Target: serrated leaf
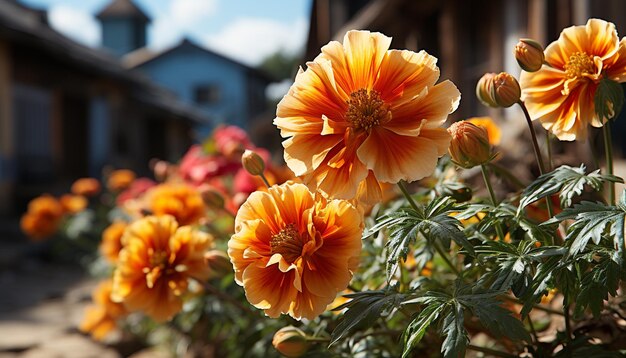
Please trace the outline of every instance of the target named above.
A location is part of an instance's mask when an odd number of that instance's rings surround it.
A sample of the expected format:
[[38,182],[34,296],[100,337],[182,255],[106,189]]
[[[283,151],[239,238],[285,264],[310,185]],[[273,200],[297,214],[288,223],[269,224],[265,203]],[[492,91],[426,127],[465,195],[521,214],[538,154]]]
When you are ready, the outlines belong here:
[[497,296],[505,292],[500,290],[485,290],[476,285],[471,286],[471,291],[466,293],[457,295],[456,298],[460,303],[471,311],[489,331],[497,337],[506,336],[514,340],[525,340],[530,341],[530,336],[526,331],[521,321],[512,316],[510,311],[502,307],[502,302],[497,299]]
[[584,201],[571,208],[564,209],[564,211],[542,225],[548,225],[568,219],[572,219],[576,221],[569,227],[566,239],[569,243],[570,248],[569,251],[570,255],[575,255],[583,250],[587,245],[590,240],[598,245],[603,235],[608,232],[613,238],[616,248],[624,241],[624,234],[623,229],[625,212],[621,208],[607,205],[597,202],[596,203]]
[[603,255],[599,262],[589,271],[584,274],[581,281],[581,289],[576,300],[576,307],[575,311],[577,315],[581,314],[588,306],[595,317],[599,317],[600,313],[604,306],[604,301],[607,300],[609,295],[616,296],[619,285],[621,273],[620,268],[620,264],[611,259],[608,255]]
[[404,208],[383,216],[379,222],[371,229],[369,235],[384,229],[389,230],[389,240],[386,245],[387,249],[387,279],[391,280],[398,267],[400,260],[406,260],[409,251],[419,235],[427,241],[421,250],[432,258],[431,245],[438,243],[445,247],[450,247],[450,240],[454,240],[457,244],[465,249],[468,253],[473,254],[473,247],[464,235],[462,224],[455,218],[450,215],[458,211],[455,207],[455,201],[449,197],[437,197],[425,207],[420,207],[416,210],[412,208]]
[[441,352],[445,358],[453,358],[464,357],[469,340],[466,329],[464,327],[464,311],[462,305],[458,302],[454,302],[454,303],[448,314],[444,318],[442,326],[442,332],[445,337],[442,345]]
[[429,327],[438,317],[445,307],[445,305],[435,304],[430,304],[423,309],[419,314],[406,328],[403,335],[404,346],[402,358],[408,357],[411,351],[421,340]]
[[572,205],[572,200],[574,196],[581,195],[585,185],[587,185],[597,191],[601,190],[604,182],[615,182],[624,183],[623,179],[614,175],[604,174],[600,174],[600,170],[596,170],[588,174],[584,174],[586,169],[584,165],[577,167],[572,167],[563,165],[553,171],[540,176],[524,190],[521,197],[519,207],[517,213],[518,216],[525,207],[534,202],[541,199],[560,192],[559,196],[561,202],[561,206],[568,207]]
[[329,346],[334,344],[348,334],[358,329],[370,327],[376,320],[380,318],[382,312],[390,308],[400,304],[405,295],[392,291],[368,291],[347,295],[345,296],[353,299],[335,309],[338,310],[347,309],[339,323],[332,333]]

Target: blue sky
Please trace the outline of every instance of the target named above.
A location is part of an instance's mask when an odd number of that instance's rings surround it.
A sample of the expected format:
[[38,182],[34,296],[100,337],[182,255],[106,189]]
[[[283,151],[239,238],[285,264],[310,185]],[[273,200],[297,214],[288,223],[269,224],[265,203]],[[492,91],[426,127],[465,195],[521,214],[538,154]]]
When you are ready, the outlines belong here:
[[[311,0],[134,0],[153,20],[148,33],[148,46],[157,50],[177,43],[184,35],[203,45],[228,56],[251,65],[256,65],[265,57],[279,50],[291,53],[297,53],[303,48],[308,32],[308,23]],[[100,26],[93,15],[107,4],[111,0],[21,0],[25,4],[49,10],[49,18],[53,27],[76,40],[92,46],[98,46],[100,38]]]

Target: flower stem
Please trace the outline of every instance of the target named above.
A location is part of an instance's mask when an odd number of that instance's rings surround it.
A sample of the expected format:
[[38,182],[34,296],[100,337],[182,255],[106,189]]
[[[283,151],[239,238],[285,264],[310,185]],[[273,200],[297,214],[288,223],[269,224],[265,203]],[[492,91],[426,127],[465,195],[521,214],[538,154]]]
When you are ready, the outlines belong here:
[[487,170],[485,165],[483,163],[481,166],[481,170],[485,184],[489,192],[490,198],[494,207],[498,205],[498,202],[491,184],[489,178]]
[[[547,307],[542,306],[534,303],[533,308],[547,313],[563,316],[564,316],[564,313],[560,311]],[[498,297],[503,299],[523,306],[525,303],[514,297],[504,294],[506,295],[502,295],[498,296]]]
[[524,114],[531,134],[534,152],[538,165],[541,176],[545,173],[545,167],[540,150],[538,145],[538,141],[533,127],[531,118],[529,113],[523,101],[521,101],[517,103],[519,104]]
[[565,325],[565,328],[568,342],[571,342],[572,338],[572,333],[570,320],[569,305],[564,305],[563,309]]
[[[481,165],[481,170],[485,184],[489,192],[492,203],[494,207],[498,206],[498,202],[494,191],[491,184],[485,163]],[[504,235],[501,228],[499,224],[495,225],[496,232],[500,241],[504,242]]]
[[525,189],[526,185],[518,178],[514,175],[506,168],[498,164],[492,162],[488,162],[488,168],[494,173],[505,178],[518,189]]
[[547,129],[546,132],[546,144],[548,159],[548,161],[547,166],[548,164],[547,170],[551,171],[553,167],[552,155],[551,136],[549,131]]
[[[603,127],[603,132],[605,152],[605,157],[607,172],[611,176],[613,173],[612,144],[611,135],[610,122],[611,121],[607,120]],[[612,182],[608,183],[609,187],[609,205],[615,205],[615,184]]]
[[416,203],[411,196],[407,189],[406,184],[404,181],[400,181],[399,180],[398,185],[401,191],[409,203],[412,208],[417,211],[419,211],[419,209]]
[[536,345],[537,344],[539,343],[539,338],[537,333],[533,322],[530,316],[531,315],[527,315],[527,320],[529,324],[530,329]]
[[268,188],[272,187],[271,186],[263,172],[259,174],[259,175],[266,186]]
[[460,272],[457,268],[451,261],[448,257],[446,253],[439,243],[435,242],[433,246],[450,269],[458,276],[460,276]]
[[[545,167],[539,147],[535,131],[533,127],[531,118],[529,113],[523,101],[519,101],[518,103],[522,110],[526,119],[531,135],[536,159],[537,161],[540,173],[542,175],[546,173]],[[548,213],[550,218],[554,217],[553,216],[553,210],[551,201],[549,196],[545,198]]]

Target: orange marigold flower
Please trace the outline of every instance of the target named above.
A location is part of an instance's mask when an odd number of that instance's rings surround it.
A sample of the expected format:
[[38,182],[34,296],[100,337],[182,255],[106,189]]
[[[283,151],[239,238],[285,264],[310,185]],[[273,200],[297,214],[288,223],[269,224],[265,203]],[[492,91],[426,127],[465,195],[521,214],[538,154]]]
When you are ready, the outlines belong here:
[[71,191],[73,194],[85,196],[89,197],[97,194],[100,192],[101,188],[100,184],[98,180],[93,178],[82,178],[77,180],[73,183],[71,187]]
[[494,121],[491,117],[473,117],[466,120],[466,121],[478,126],[485,128],[487,131],[490,145],[499,145],[501,140],[501,131],[498,125]]
[[102,240],[99,248],[101,253],[109,262],[114,263],[118,262],[118,257],[123,245],[121,240],[124,232],[128,225],[122,221],[118,221],[113,223],[104,230],[102,234]]
[[155,320],[161,322],[171,319],[182,307],[182,295],[186,293],[189,279],[205,280],[209,278],[211,272],[204,260],[204,254],[213,245],[213,239],[210,235],[187,226],[179,227],[173,216],[149,216],[133,223],[126,230],[122,238],[123,247],[119,254],[118,265],[114,274],[114,283],[111,297],[116,302],[122,302],[129,311],[142,311]]
[[273,186],[266,191],[258,191],[250,195],[238,212],[235,222],[235,232],[228,244],[228,253],[234,266],[236,282],[244,287],[248,301],[257,308],[263,309],[268,316],[276,317],[283,313],[287,313],[296,319],[304,318],[313,319],[324,311],[327,305],[333,301],[337,293],[346,288],[358,263],[361,247],[361,235],[363,227],[363,219],[358,210],[345,200],[328,200],[312,193],[305,185],[289,182],[278,186]]
[[54,234],[57,230],[64,213],[64,209],[60,202],[55,198],[46,194],[33,199],[28,205],[28,210],[22,217],[20,223],[21,228],[24,233],[31,238],[37,240],[41,240]]
[[110,297],[112,291],[113,283],[111,278],[100,283],[94,291],[92,295],[93,304],[86,308],[84,317],[79,327],[82,332],[89,333],[94,339],[103,340],[111,332],[116,329],[116,321],[126,315],[127,312],[123,305],[112,301]]
[[563,30],[558,40],[550,44],[545,51],[545,60],[548,65],[544,65],[539,71],[531,73],[523,71],[521,77],[522,97],[533,119],[539,119],[544,127],[560,139],[568,141],[579,139],[585,140],[587,136],[588,126],[601,127],[605,119],[599,118],[595,111],[594,98],[601,79],[606,78],[619,82],[626,82],[626,39],[619,40],[614,24],[598,19],[590,19],[585,26],[573,26]]
[[195,223],[205,215],[205,205],[200,192],[196,189],[188,185],[180,183],[180,184],[167,183],[156,186],[149,194],[150,200],[149,209],[153,214],[158,216],[163,215],[170,215],[176,218],[177,222],[181,225],[187,225]]
[[69,214],[75,214],[85,210],[88,204],[88,200],[83,196],[79,195],[66,194],[61,196],[59,200],[65,212]]
[[401,180],[414,181],[432,174],[438,159],[447,152],[450,136],[441,126],[458,105],[460,93],[451,81],[445,81],[435,85],[439,77],[437,59],[423,51],[416,53],[410,51],[388,50],[392,39],[381,34],[364,31],[349,31],[345,36],[343,44],[333,41],[323,47],[319,56],[307,64],[307,71],[300,70],[289,92],[279,103],[275,122],[283,137],[289,137],[283,142],[285,160],[297,176],[304,176],[304,182],[335,198],[350,199],[356,196],[371,202],[381,200],[380,182],[395,183]]
[[116,170],[112,172],[107,181],[107,186],[110,190],[114,192],[118,192],[124,190],[130,186],[135,179],[136,175],[133,171],[126,169],[119,169],[121,170]]

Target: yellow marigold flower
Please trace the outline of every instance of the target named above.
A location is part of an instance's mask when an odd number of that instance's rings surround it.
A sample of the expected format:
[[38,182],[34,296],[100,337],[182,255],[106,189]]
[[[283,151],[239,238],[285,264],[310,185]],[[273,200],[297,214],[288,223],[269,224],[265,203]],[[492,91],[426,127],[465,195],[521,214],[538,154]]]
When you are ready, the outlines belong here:
[[358,263],[361,247],[361,235],[363,227],[363,219],[358,210],[345,200],[328,200],[310,192],[305,185],[289,182],[278,186],[273,186],[266,191],[255,191],[239,209],[235,222],[235,232],[228,244],[228,252],[235,271],[235,281],[244,287],[248,301],[271,317],[276,317],[285,312],[296,319],[304,318],[313,319],[324,311],[327,305],[333,301],[337,293],[346,288]]
[[176,218],[177,222],[181,225],[195,224],[198,220],[205,216],[205,207],[204,202],[200,193],[197,189],[185,184],[175,184],[168,183],[155,186],[149,194],[150,202],[148,209],[155,215],[170,215]]
[[110,262],[114,264],[117,263],[119,254],[122,248],[122,242],[121,240],[124,232],[127,227],[126,223],[122,221],[117,221],[108,226],[102,233],[102,240],[99,248],[102,255]]
[[34,199],[29,203],[27,212],[22,217],[20,223],[21,229],[26,235],[35,240],[41,240],[54,234],[57,230],[64,213],[64,209],[60,202],[55,198],[49,195],[45,194]]
[[59,200],[65,212],[71,214],[75,214],[85,210],[88,204],[88,200],[83,196],[79,195],[66,194],[61,196]]
[[118,192],[128,188],[136,178],[136,174],[132,171],[127,169],[119,169],[121,170],[116,170],[112,172],[110,176],[108,177],[107,186],[110,190],[114,192]]
[[112,301],[110,297],[113,284],[111,278],[100,283],[94,291],[92,295],[93,304],[87,307],[85,311],[84,317],[79,327],[82,332],[89,333],[95,340],[102,340],[117,327],[116,321],[126,315],[127,312],[123,305]]
[[111,297],[116,302],[122,302],[129,311],[142,311],[155,320],[161,322],[171,319],[182,307],[182,295],[186,293],[189,279],[205,280],[209,278],[211,272],[204,260],[204,254],[213,244],[212,236],[187,226],[179,227],[174,217],[166,216],[149,216],[132,223],[126,230],[122,238],[123,247],[119,254],[118,265],[114,274],[114,283]]
[[441,126],[458,105],[460,93],[451,81],[436,83],[439,77],[437,59],[423,51],[416,53],[410,51],[388,50],[392,39],[381,34],[364,31],[349,31],[345,36],[343,44],[333,41],[321,48],[321,54],[307,64],[306,71],[300,70],[289,92],[279,103],[275,123],[286,139],[283,143],[285,160],[296,176],[303,176],[304,182],[335,198],[346,199],[361,197],[370,202],[380,201],[382,195],[380,183],[396,183],[401,180],[414,181],[433,174],[438,158],[447,153],[450,137]]
[[626,82],[626,39],[619,40],[614,24],[598,19],[590,19],[586,25],[569,27],[562,31],[558,40],[550,44],[545,51],[545,64],[537,73],[522,72],[521,79],[522,97],[532,118],[540,120],[544,128],[550,131],[561,140],[571,141],[578,139],[585,140],[587,136],[588,126],[602,127],[604,119],[596,115],[594,100],[600,80],[606,78],[619,82]]
[[501,131],[498,125],[494,121],[491,117],[473,117],[466,120],[466,121],[478,126],[482,127],[486,129],[489,137],[489,143],[492,145],[499,145],[501,140]]
[[91,178],[82,178],[77,180],[72,184],[71,188],[71,192],[76,195],[79,195],[88,197],[93,196],[99,193],[101,189],[100,183],[97,179]]

